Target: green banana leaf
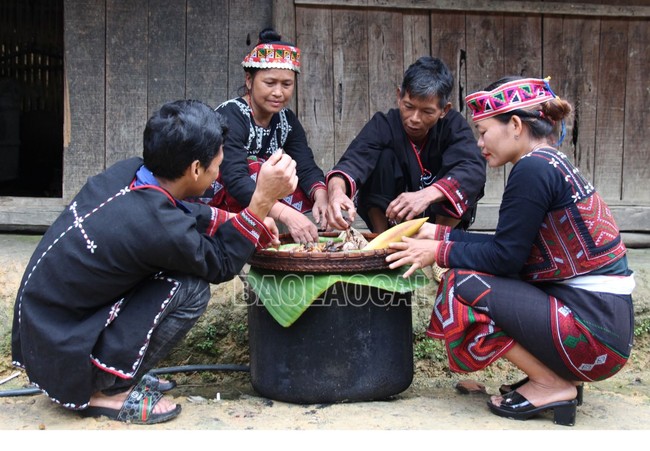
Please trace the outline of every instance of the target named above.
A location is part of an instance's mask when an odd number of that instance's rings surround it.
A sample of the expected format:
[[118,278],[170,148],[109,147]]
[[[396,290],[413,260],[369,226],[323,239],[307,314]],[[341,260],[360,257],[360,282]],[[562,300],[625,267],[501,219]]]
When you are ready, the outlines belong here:
[[422,271],[418,270],[408,278],[403,277],[406,267],[394,270],[370,271],[362,273],[341,273],[333,274],[299,273],[288,273],[284,271],[265,270],[257,268],[251,268],[247,276],[248,283],[274,319],[284,327],[288,327],[295,322],[310,305],[330,287],[338,282],[342,282],[373,287],[391,292],[406,293],[427,285],[428,280]]

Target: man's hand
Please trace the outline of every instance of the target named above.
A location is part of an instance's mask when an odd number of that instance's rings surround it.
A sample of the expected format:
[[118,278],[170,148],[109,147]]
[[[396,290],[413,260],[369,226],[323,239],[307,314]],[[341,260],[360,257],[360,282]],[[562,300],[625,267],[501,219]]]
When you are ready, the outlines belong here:
[[272,238],[270,245],[273,247],[278,248],[281,243],[279,239],[279,231],[276,223],[274,219],[267,215],[263,220],[263,222],[269,231],[271,232]]
[[257,179],[256,188],[254,192],[248,208],[257,216],[262,218],[267,216],[269,211],[276,201],[285,197],[295,191],[298,183],[298,178],[296,174],[296,163],[290,156],[280,151],[271,155],[262,165],[258,174]]
[[422,190],[414,192],[408,192],[402,193],[389,204],[386,211],[387,218],[398,223],[416,218],[427,209],[427,207],[433,203],[438,202],[446,198],[439,189],[432,185]]
[[[346,191],[345,180],[340,177],[331,177],[328,183],[328,207],[327,212],[329,225],[335,229],[344,230],[349,228],[351,223],[354,222],[356,215],[356,209],[352,200],[347,196]],[[343,217],[342,211],[346,211],[349,219],[349,221]]]

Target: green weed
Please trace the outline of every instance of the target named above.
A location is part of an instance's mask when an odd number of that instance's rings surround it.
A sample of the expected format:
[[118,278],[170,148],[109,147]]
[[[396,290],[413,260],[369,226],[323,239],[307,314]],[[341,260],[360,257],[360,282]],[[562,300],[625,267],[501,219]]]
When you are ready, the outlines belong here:
[[433,339],[426,336],[421,336],[415,338],[414,345],[414,358],[417,360],[421,360],[425,359],[439,362],[446,361],[446,352],[444,346],[444,342],[441,340]]
[[650,333],[650,318],[647,318],[643,320],[635,327],[634,332],[634,336],[637,338]]
[[203,329],[203,334],[196,337],[197,340],[195,345],[197,349],[205,353],[210,355],[214,355],[218,354],[217,344],[218,334],[217,326],[209,325]]

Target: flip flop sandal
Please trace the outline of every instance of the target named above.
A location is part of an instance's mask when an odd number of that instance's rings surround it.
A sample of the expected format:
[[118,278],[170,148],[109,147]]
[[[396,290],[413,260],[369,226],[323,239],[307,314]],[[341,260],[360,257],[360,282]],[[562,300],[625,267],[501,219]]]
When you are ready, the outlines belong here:
[[156,414],[152,412],[156,404],[164,395],[154,388],[158,386],[158,379],[151,375],[147,374],[140,381],[131,391],[124,402],[120,410],[103,407],[91,406],[83,410],[78,411],[82,417],[96,417],[105,416],[111,419],[127,423],[136,424],[154,424],[168,421],[179,415],[181,411],[181,406],[177,404],[174,409],[168,412]]

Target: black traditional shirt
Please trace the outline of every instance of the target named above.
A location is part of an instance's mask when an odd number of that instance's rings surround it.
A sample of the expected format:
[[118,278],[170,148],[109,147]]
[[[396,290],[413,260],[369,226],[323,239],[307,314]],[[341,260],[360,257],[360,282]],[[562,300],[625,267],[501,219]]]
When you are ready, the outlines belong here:
[[[296,169],[299,180],[299,187],[313,201],[313,194],[316,189],[325,189],[324,174],[315,161],[312,150],[308,144],[304,130],[298,119],[292,111],[286,108],[273,115],[269,126],[265,128],[256,124],[253,118],[252,110],[242,97],[223,102],[216,110],[228,120],[229,130],[224,143],[224,158],[220,168],[220,179],[228,193],[243,206],[248,205],[255,189],[255,179],[249,176],[248,159],[253,158],[265,160],[280,148],[296,161]],[[222,187],[215,187],[215,193]],[[286,202],[291,206],[291,201]]]
[[[238,273],[257,246],[266,247],[271,239],[270,233],[261,221],[246,209],[229,221],[227,213],[206,205],[186,203],[181,210],[171,195],[161,187],[153,185],[135,186],[135,174],[144,162],[139,157],[117,163],[89,180],[43,236],[27,266],[16,298],[12,336],[13,364],[25,369],[30,380],[56,402],[73,409],[85,407],[92,394],[92,370],[93,364],[122,378],[131,378],[136,373],[157,318],[175,292],[178,284],[169,274],[176,272],[196,276],[213,283],[231,280]],[[144,285],[148,291],[147,296],[133,295]]]
[[354,197],[372,175],[382,152],[388,150],[394,153],[406,181],[406,191],[413,192],[422,189],[423,171],[431,175],[424,185],[435,185],[445,196],[447,201],[431,205],[431,212],[460,219],[476,204],[482,195],[486,179],[486,163],[480,152],[471,129],[465,119],[456,110],[451,110],[432,127],[427,136],[425,146],[417,152],[405,132],[398,109],[391,109],[385,114],[381,112],[376,113],[351,143],[339,161],[327,175],[328,180],[334,175],[342,175],[346,180],[350,189],[350,198]]

